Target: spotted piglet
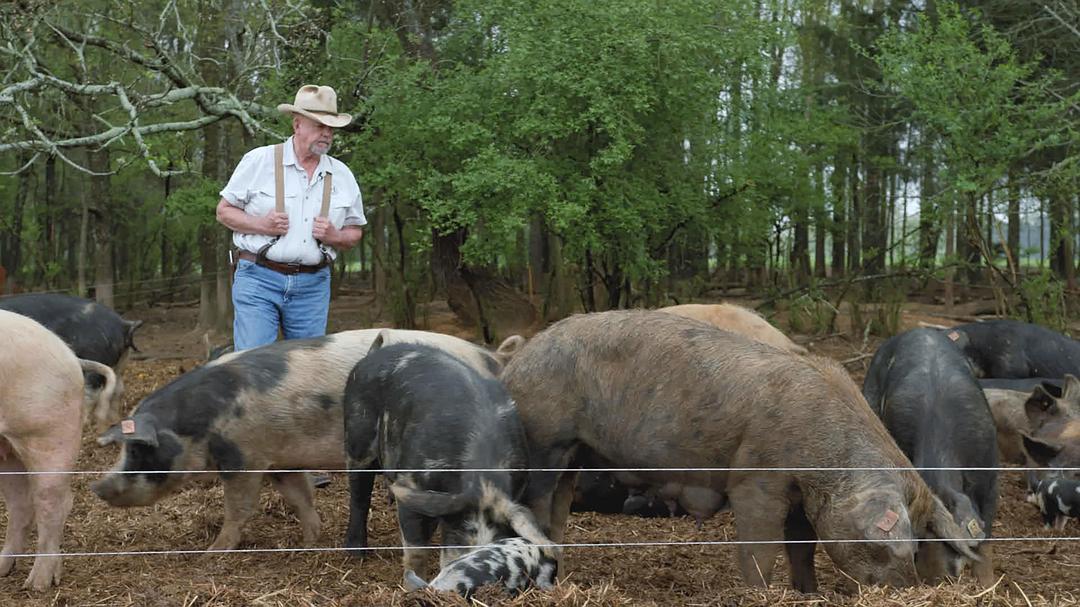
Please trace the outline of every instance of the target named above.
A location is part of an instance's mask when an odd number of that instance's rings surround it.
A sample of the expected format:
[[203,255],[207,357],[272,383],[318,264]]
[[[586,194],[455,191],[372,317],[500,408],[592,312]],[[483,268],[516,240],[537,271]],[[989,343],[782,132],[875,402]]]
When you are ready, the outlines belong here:
[[1040,479],[1027,497],[1027,501],[1038,506],[1042,514],[1045,528],[1053,527],[1059,530],[1063,529],[1069,517],[1080,517],[1080,481],[1057,478]]
[[469,598],[476,589],[485,585],[501,585],[514,594],[520,592],[533,585],[545,590],[553,587],[557,569],[557,561],[547,552],[528,540],[518,537],[500,539],[449,562],[430,583],[426,583],[412,570],[405,572],[405,580],[408,591],[429,588],[439,591],[453,591]]

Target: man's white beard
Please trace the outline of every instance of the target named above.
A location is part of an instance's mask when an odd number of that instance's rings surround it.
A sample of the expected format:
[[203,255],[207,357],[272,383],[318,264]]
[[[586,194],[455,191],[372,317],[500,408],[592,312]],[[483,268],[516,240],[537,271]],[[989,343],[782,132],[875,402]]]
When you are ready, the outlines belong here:
[[316,142],[309,145],[309,152],[314,155],[319,156],[323,155],[329,152],[331,145]]

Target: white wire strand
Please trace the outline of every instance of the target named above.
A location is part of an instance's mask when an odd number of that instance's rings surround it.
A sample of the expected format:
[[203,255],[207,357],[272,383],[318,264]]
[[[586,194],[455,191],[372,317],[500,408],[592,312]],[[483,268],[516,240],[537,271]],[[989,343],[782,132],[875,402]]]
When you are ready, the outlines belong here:
[[1069,472],[1080,471],[1080,467],[912,467],[718,467],[618,468],[614,467],[602,468],[445,468],[424,469],[408,468],[376,469],[324,469],[320,468],[306,469],[233,469],[163,470],[108,470],[0,471],[0,475],[41,475],[62,474],[77,475],[112,474],[234,474],[245,473],[268,474],[293,473],[379,473],[408,474],[441,472],[454,473],[543,472],[736,472],[808,472],[869,471],[903,471],[907,470],[940,471],[1056,472]]
[[[352,548],[342,547],[253,548],[228,549],[205,549],[119,551],[97,552],[81,551],[61,553],[13,553],[4,556],[15,558],[46,557],[51,556],[74,557],[141,556],[160,556],[256,554],[261,553],[369,553],[383,551],[460,549],[470,551],[490,547],[498,547],[497,543],[483,545],[373,546]],[[897,542],[918,542],[925,543],[955,541],[948,538],[912,538],[889,540],[864,539],[770,540],[701,540],[677,541],[601,542],[534,544],[538,547],[561,548],[640,548],[694,546],[727,546],[773,544],[851,544]],[[1019,536],[1015,537],[990,537],[979,540],[987,542],[1043,542],[1080,540],[1080,536],[1044,537]],[[958,538],[967,542],[971,538]]]

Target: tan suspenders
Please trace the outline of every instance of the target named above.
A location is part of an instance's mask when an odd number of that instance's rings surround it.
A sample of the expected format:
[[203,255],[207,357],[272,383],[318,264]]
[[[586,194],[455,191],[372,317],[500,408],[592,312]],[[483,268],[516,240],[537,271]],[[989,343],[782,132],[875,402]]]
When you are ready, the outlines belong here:
[[[276,211],[280,213],[285,213],[284,200],[284,171],[283,167],[284,149],[284,144],[278,144],[274,146],[274,153],[275,157],[274,164],[276,193],[275,195]],[[323,179],[324,183],[323,188],[321,206],[319,217],[328,217],[330,200],[332,188],[332,173],[325,172]]]
[[[280,213],[286,213],[284,201],[284,169],[283,165],[284,155],[284,144],[276,144],[274,148],[275,199],[275,210]],[[332,188],[332,173],[326,171],[323,176],[323,189],[319,217],[328,217]],[[265,258],[266,251],[281,237],[276,236],[256,253],[258,257]],[[324,259],[328,259],[330,255],[323,249]],[[320,248],[324,245],[320,242]]]

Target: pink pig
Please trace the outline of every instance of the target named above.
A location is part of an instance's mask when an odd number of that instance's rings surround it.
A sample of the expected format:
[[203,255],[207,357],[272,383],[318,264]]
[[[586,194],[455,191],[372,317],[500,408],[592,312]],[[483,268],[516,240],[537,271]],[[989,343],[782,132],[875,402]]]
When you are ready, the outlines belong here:
[[[8,522],[5,541],[0,557],[0,576],[12,573],[16,559],[10,555],[23,553],[32,521],[37,525],[37,555],[35,561],[23,586],[41,592],[60,581],[62,567],[59,552],[65,521],[72,507],[70,475],[62,472],[73,470],[80,445],[84,382],[80,361],[61,339],[31,318],[0,310],[0,334],[6,346],[0,350],[0,474],[0,485],[7,508]],[[25,471],[39,474],[10,474]]]

